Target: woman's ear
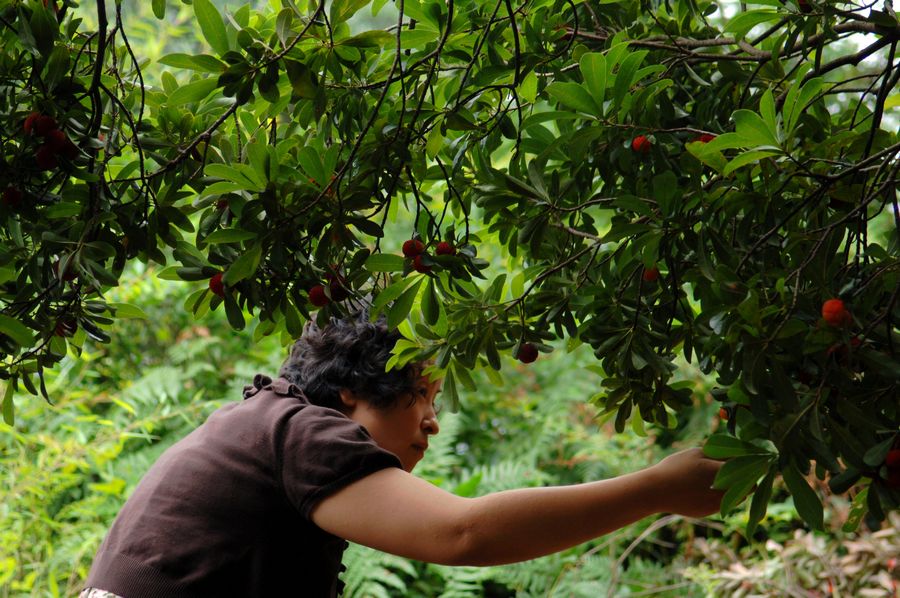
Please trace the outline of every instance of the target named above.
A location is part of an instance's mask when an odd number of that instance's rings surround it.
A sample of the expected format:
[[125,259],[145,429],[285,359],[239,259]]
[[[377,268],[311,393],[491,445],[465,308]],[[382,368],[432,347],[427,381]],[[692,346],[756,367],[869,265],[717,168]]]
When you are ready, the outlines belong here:
[[348,389],[340,389],[339,393],[343,409],[342,410],[346,412],[352,412],[356,406],[359,400],[353,392]]

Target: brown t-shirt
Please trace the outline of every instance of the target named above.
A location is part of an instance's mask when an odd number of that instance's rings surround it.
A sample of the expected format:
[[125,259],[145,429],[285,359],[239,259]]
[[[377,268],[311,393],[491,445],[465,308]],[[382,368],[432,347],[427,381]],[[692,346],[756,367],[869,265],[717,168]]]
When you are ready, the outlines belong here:
[[378,446],[363,427],[336,410],[310,404],[299,389],[285,380],[257,375],[244,392],[245,401],[218,408],[205,423],[164,452],[143,478],[118,515],[101,546],[92,567],[86,584],[127,598],[284,597],[334,597],[343,586],[338,579],[345,542],[313,525],[309,514],[319,501],[354,481],[388,466],[402,467],[398,457]]

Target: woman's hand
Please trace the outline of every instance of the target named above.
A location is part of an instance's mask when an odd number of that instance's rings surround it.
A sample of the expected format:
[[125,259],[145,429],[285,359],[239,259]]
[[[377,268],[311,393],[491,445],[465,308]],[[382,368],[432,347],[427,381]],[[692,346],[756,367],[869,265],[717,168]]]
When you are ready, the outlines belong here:
[[701,449],[693,448],[670,455],[646,471],[654,477],[660,497],[660,511],[673,513],[693,517],[702,517],[718,512],[724,491],[712,489],[713,480],[724,462],[705,457]]

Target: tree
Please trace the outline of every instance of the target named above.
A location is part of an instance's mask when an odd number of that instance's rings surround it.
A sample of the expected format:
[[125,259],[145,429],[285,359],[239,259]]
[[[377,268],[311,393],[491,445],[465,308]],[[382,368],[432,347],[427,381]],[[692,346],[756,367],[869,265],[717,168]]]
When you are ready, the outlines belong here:
[[[188,9],[153,0],[157,18],[190,9],[210,49],[203,54],[171,53],[158,61],[172,69],[149,81],[148,66],[129,41],[120,5],[97,0],[94,31],[80,19],[87,10],[70,1],[1,1],[2,18],[2,220],[0,345],[6,421],[13,422],[13,393],[21,383],[32,394],[44,393],[42,372],[89,337],[103,343],[116,318],[141,316],[139,307],[105,302],[103,296],[132,259],[166,266],[159,275],[199,284],[186,306],[198,316],[222,306],[236,329],[251,315],[258,335],[297,336],[304,320],[344,311],[365,294],[405,333],[394,362],[434,356],[452,403],[474,367],[500,368],[502,351],[530,360],[553,339],[590,344],[606,377],[603,391],[591,399],[623,429],[629,420],[666,426],[691,403],[691,389],[671,380],[682,359],[716,376],[729,433],[710,437],[707,453],[731,458],[720,476],[727,512],[752,492],[749,532],[764,514],[775,476],[781,472],[802,517],[815,528],[822,524],[822,504],[805,478],[811,470],[840,494],[854,488],[854,526],[866,513],[877,522],[898,505],[898,401],[898,150],[895,122],[898,24],[894,11],[849,3],[757,1],[750,6],[697,0],[591,3],[556,0],[429,0],[294,2],[222,12],[208,0],[194,0]],[[354,32],[347,21],[362,8],[396,11],[395,26]],[[423,243],[386,247],[386,228]]]

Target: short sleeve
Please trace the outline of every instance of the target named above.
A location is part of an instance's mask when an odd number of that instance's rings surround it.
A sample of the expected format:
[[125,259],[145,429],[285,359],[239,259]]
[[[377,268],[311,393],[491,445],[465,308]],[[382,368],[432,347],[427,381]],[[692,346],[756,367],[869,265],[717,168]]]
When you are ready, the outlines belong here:
[[282,446],[282,484],[288,500],[308,520],[313,508],[323,499],[355,481],[387,467],[403,467],[397,456],[377,445],[364,427],[335,410],[311,405],[293,416],[287,425]]

